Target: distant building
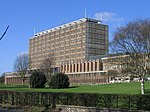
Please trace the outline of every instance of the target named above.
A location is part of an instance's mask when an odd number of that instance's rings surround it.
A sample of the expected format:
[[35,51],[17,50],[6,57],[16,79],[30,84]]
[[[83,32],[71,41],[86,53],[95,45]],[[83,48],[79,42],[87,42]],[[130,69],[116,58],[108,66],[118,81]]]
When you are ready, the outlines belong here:
[[[5,84],[13,84],[17,85],[22,84],[22,82],[21,78],[17,75],[16,76],[16,72],[6,72],[5,75]],[[26,79],[24,83],[27,84],[29,84],[29,75],[26,75]]]

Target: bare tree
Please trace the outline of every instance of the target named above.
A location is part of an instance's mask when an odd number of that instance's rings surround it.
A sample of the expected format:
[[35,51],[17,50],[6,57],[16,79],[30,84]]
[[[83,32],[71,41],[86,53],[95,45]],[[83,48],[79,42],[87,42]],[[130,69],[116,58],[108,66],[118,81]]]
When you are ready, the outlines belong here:
[[122,57],[120,61],[119,59],[118,62],[123,66],[122,68],[122,72],[131,74],[140,78],[141,80],[141,94],[144,94],[144,77],[149,74],[150,64],[150,19],[142,19],[134,21],[128,23],[126,26],[118,28],[114,35],[114,38],[110,44],[110,47],[111,53],[115,54],[119,54],[126,55],[126,57]]
[[0,38],[0,40],[3,38],[7,31],[9,27],[9,24],[6,29]]
[[53,68],[55,64],[55,58],[54,60],[53,55],[49,55],[48,57],[44,59],[42,63],[41,63],[39,67],[42,72],[44,72],[45,75],[48,81],[50,79],[53,71]]
[[0,75],[0,84],[4,84],[5,82],[5,73],[2,73],[1,77]]
[[28,68],[28,54],[27,53],[23,53],[23,54],[18,55],[16,59],[15,58],[14,67],[14,71],[15,71],[17,76],[20,77],[21,81],[22,79],[22,84],[23,86],[25,81]]

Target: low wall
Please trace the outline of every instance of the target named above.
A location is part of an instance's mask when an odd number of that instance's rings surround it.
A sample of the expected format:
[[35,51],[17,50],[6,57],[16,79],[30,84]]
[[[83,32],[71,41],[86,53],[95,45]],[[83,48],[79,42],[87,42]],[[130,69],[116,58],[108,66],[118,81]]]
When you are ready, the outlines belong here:
[[[11,84],[10,85],[14,84],[15,85],[21,85],[22,83],[22,81],[20,77],[16,76],[6,76],[5,79],[5,84],[7,85]],[[25,80],[24,84],[29,84],[29,77],[26,77]]]
[[[56,105],[56,112],[135,112],[135,110],[129,110],[115,109],[109,109],[105,108],[101,109],[94,107],[90,107],[80,106],[66,105]],[[147,112],[149,111],[140,110],[136,110],[136,112]]]

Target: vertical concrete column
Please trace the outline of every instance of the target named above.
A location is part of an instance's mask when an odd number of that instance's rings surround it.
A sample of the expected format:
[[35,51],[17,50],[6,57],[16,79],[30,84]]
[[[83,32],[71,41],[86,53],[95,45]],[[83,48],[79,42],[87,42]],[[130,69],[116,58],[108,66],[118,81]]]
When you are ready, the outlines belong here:
[[67,64],[65,65],[66,67],[65,73],[68,73],[68,65]]
[[13,78],[12,76],[13,84],[17,83],[15,81],[15,80],[14,76]]
[[70,70],[71,65],[69,63],[68,73],[72,72]]
[[63,65],[63,73],[65,73],[65,65]]
[[5,83],[7,86],[7,78],[6,77],[8,76],[5,76]]
[[80,70],[80,63],[78,63],[78,72],[82,72]]
[[89,71],[92,71],[91,68],[92,67],[91,64],[93,62],[89,61]]
[[97,61],[97,71],[101,70],[100,69],[100,63],[98,59]]
[[75,63],[75,72],[77,72],[77,63]]
[[85,72],[84,69],[84,63],[82,63],[82,68],[81,72]]
[[72,74],[74,71],[74,64],[72,64]]
[[93,71],[95,71],[95,61],[93,61]]
[[88,62],[86,60],[85,69],[86,73],[88,70]]
[[8,78],[8,84],[12,83],[10,82],[10,78]]

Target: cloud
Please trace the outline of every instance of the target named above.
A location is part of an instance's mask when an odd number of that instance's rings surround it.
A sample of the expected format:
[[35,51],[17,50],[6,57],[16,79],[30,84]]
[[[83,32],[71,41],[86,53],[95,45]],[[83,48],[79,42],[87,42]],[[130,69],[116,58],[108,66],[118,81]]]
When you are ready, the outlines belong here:
[[102,17],[102,21],[109,22],[120,22],[124,20],[124,18],[123,17],[119,17],[116,13],[110,12],[99,12],[101,13],[96,13],[94,16],[95,19],[97,19],[101,20]]

